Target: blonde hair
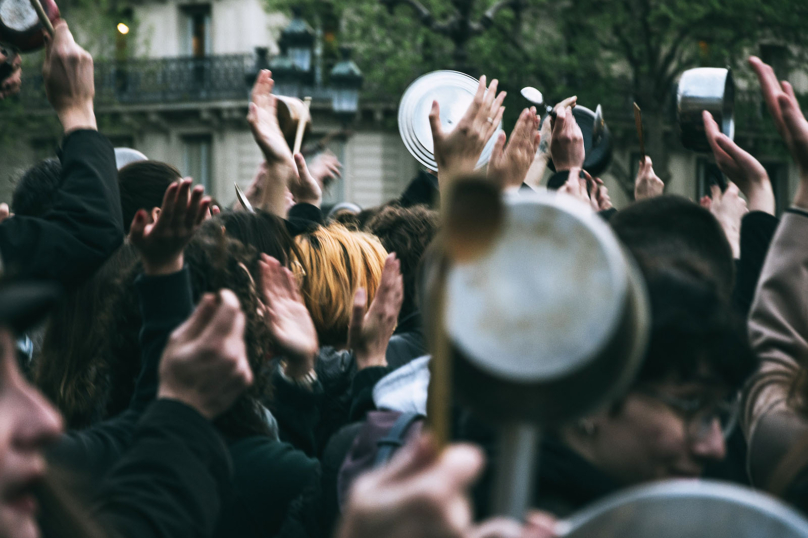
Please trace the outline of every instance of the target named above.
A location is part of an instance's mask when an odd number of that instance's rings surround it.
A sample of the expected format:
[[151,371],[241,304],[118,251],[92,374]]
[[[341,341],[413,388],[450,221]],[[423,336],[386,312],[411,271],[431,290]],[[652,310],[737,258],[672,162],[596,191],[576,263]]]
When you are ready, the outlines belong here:
[[298,280],[303,297],[315,325],[321,345],[341,346],[347,343],[349,325],[354,295],[357,289],[364,288],[367,293],[367,306],[371,303],[379,286],[387,253],[378,238],[368,233],[352,231],[337,223],[297,236],[295,240],[299,251],[293,260],[292,267]]

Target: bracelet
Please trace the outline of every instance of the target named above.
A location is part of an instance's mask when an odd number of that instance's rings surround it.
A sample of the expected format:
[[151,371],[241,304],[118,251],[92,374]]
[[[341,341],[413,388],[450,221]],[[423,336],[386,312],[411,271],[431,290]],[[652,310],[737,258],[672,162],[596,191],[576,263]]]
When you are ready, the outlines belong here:
[[314,385],[318,380],[316,372],[313,368],[301,378],[291,378],[286,372],[287,362],[284,360],[279,363],[279,373],[282,379],[288,383],[307,390],[312,391]]

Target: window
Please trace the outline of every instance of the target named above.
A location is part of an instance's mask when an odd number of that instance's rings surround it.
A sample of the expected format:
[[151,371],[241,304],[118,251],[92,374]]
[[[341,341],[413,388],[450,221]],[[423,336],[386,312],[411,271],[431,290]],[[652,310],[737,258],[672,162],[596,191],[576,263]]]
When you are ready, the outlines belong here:
[[211,6],[206,4],[204,5],[193,5],[182,8],[183,12],[185,27],[184,34],[183,53],[194,58],[201,58],[211,54],[211,47],[212,43],[211,34]]
[[212,180],[211,173],[212,163],[211,154],[212,140],[210,135],[197,135],[193,136],[183,137],[184,155],[183,171],[185,175],[193,178],[196,184],[203,185],[208,193],[212,192]]

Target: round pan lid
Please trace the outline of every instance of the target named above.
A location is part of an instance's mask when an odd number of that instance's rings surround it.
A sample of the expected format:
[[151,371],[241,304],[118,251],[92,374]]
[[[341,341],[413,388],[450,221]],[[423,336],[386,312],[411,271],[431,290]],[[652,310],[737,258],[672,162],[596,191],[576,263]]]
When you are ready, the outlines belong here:
[[[437,71],[424,75],[413,82],[405,92],[400,103],[398,121],[401,137],[407,149],[420,164],[433,171],[438,170],[434,155],[434,148],[429,118],[433,100],[440,104],[440,118],[443,129],[447,132],[453,130],[465,114],[475,95],[479,84],[477,79],[456,71]],[[484,166],[490,159],[498,132],[502,130],[500,123],[497,130],[487,143],[477,164],[477,168]]]

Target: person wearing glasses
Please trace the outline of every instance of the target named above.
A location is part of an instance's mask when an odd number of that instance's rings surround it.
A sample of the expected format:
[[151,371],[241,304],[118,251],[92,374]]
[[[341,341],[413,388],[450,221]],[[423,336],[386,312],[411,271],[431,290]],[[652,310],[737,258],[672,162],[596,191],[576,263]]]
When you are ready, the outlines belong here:
[[623,487],[664,479],[701,477],[709,463],[722,460],[726,454],[726,440],[737,422],[739,390],[755,367],[755,360],[747,342],[743,325],[738,322],[728,301],[722,300],[715,284],[696,269],[697,265],[646,270],[646,277],[652,309],[652,327],[646,358],[634,383],[625,394],[610,405],[545,437],[540,454],[536,506],[562,517]]

